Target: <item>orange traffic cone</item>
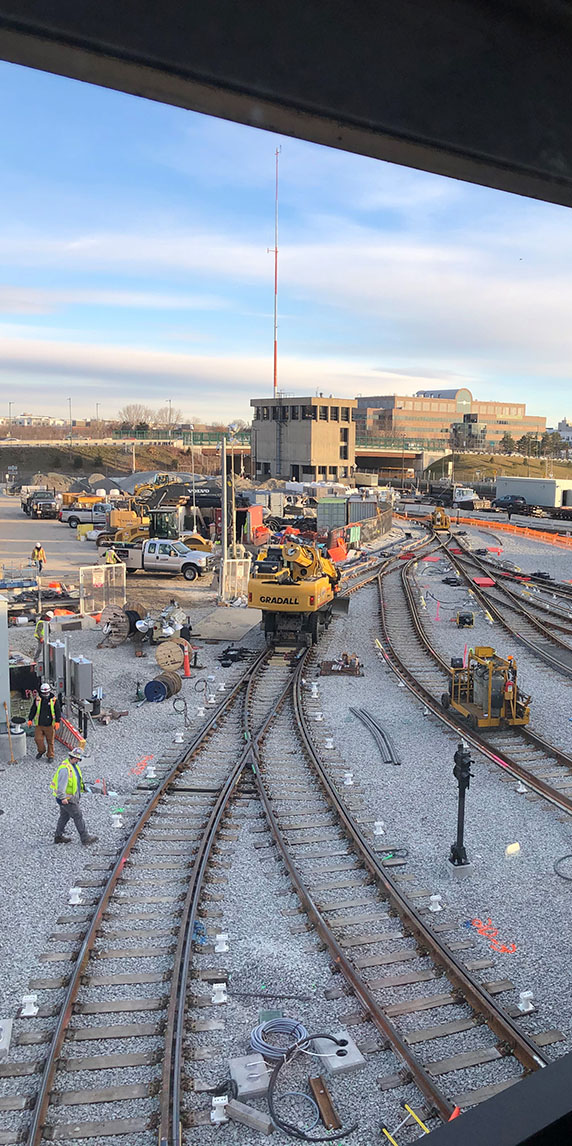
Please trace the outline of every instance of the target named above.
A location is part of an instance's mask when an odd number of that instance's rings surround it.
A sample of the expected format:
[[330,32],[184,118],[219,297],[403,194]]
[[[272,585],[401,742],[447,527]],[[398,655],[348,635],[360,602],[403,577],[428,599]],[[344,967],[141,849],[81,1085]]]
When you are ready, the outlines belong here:
[[460,1116],[461,1112],[460,1107],[456,1105],[448,1121],[450,1122]]
[[188,646],[185,644],[184,653],[183,676],[184,679],[192,678],[191,677],[189,654]]

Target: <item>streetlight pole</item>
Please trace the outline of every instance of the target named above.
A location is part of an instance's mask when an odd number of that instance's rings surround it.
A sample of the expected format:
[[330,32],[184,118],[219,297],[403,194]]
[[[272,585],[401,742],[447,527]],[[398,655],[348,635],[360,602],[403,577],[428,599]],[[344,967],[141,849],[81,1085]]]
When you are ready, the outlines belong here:
[[235,472],[234,461],[235,453],[234,449],[235,445],[235,435],[238,427],[234,423],[229,425],[229,431],[231,435],[231,540],[231,557],[236,560],[236,506],[235,483]]
[[192,471],[192,502],[193,524],[193,529],[196,533],[196,504],[195,481],[195,470],[194,447],[194,425],[190,424],[191,440]]
[[168,405],[169,409],[168,418],[168,424],[169,436],[171,436],[171,430],[172,408],[172,400],[168,398]]
[[68,396],[69,418],[69,433],[70,447],[71,445],[73,436],[72,413],[72,398]]
[[9,408],[9,434],[11,437],[12,429],[12,410],[13,402],[8,402]]

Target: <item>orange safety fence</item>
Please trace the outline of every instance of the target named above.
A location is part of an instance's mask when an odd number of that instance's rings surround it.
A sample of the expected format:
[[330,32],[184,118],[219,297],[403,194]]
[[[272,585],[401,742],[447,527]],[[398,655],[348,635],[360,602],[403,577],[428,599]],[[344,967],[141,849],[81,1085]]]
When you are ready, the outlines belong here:
[[[458,516],[452,511],[451,516],[451,524],[465,524],[476,527],[492,529],[496,532],[500,531],[522,536],[562,548],[572,549],[572,537],[564,536],[557,534],[515,525],[505,522],[490,521]],[[409,515],[405,512],[404,514],[394,513],[394,516],[401,519],[428,523],[429,516]]]

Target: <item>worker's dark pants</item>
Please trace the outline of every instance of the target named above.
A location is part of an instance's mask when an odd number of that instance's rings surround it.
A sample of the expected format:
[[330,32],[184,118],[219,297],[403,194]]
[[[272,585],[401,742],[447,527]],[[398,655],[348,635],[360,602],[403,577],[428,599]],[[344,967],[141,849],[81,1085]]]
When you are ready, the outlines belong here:
[[60,813],[55,832],[55,836],[56,840],[62,837],[69,820],[73,819],[82,843],[88,836],[87,830],[80,807],[78,803],[60,804]]

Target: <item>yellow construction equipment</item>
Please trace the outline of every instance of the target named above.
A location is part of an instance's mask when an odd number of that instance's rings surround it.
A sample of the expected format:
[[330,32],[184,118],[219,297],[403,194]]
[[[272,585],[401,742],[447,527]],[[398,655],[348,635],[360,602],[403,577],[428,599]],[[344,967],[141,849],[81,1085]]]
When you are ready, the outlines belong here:
[[497,656],[493,648],[486,646],[478,646],[469,651],[466,666],[460,658],[452,658],[449,691],[443,694],[441,700],[444,709],[452,707],[464,717],[472,728],[505,727],[529,724],[530,716],[530,696],[526,697],[520,692],[517,683],[517,665],[513,656],[504,657]]
[[450,518],[445,511],[443,507],[439,506],[433,510],[431,517],[431,523],[432,527],[435,532],[442,531],[449,531],[450,527]]
[[264,630],[269,644],[278,639],[296,639],[299,644],[317,644],[320,630],[329,626],[333,612],[347,612],[348,598],[335,598],[340,575],[334,563],[313,545],[290,541],[284,544],[270,546],[265,550],[261,550],[255,563],[248,584],[248,606],[262,610]]

